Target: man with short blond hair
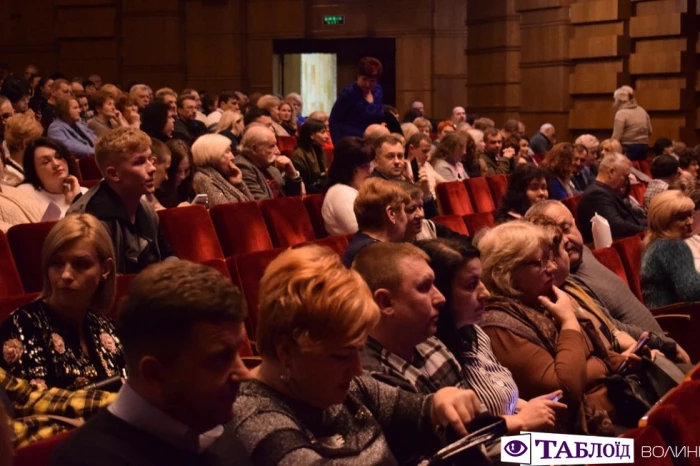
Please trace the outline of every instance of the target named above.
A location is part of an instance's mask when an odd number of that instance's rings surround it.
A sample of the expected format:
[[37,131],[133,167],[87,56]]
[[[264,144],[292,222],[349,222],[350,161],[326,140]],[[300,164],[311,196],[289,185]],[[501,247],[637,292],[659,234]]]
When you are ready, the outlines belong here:
[[143,195],[152,194],[155,188],[154,181],[155,168],[151,155],[151,140],[146,133],[134,128],[118,128],[108,132],[97,140],[95,147],[95,159],[104,179],[77,200],[69,209],[68,213],[89,213],[101,220],[112,238],[115,251],[115,258],[117,274],[137,273],[150,264],[162,261],[172,255],[169,246],[159,231],[159,220],[155,211],[145,199]]

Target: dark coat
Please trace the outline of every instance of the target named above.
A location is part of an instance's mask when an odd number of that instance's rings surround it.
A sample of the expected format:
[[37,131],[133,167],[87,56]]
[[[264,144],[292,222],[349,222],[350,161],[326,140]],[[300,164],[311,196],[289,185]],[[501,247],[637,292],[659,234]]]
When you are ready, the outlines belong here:
[[633,236],[646,230],[647,225],[646,218],[636,214],[625,202],[623,198],[616,193],[607,185],[595,179],[586,189],[578,206],[578,217],[579,225],[584,241],[588,243],[593,241],[591,220],[596,212],[609,222],[613,238],[620,238]]

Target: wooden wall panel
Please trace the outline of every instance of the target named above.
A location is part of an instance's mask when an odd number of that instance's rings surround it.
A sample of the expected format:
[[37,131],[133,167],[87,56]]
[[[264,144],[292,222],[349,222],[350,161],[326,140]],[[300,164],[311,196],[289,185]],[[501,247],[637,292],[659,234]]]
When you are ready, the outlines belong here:
[[571,7],[571,20],[572,24],[601,22],[608,21],[616,21],[622,19],[629,19],[630,15],[630,2],[623,0],[599,0],[595,1],[583,2],[574,3]]
[[83,7],[79,8],[59,8],[57,17],[56,28],[56,37],[61,38],[81,38],[85,37],[94,38],[107,38],[114,37],[115,33],[115,19],[116,9],[112,6],[105,6],[96,8]]
[[574,65],[570,81],[570,92],[572,95],[579,94],[601,94],[608,93],[612,94],[619,86],[619,82],[629,82],[629,75],[623,75],[624,71],[624,64],[622,59],[617,59],[610,61],[580,62]]
[[[468,108],[467,84],[468,76],[468,65],[467,52],[468,42],[466,22],[467,18],[467,3],[463,0],[441,0],[439,8],[435,8],[433,16],[432,65],[432,96],[430,109],[426,106],[426,113],[437,120],[445,119],[451,114],[452,108],[458,105]],[[469,40],[474,39],[473,28],[470,32]]]

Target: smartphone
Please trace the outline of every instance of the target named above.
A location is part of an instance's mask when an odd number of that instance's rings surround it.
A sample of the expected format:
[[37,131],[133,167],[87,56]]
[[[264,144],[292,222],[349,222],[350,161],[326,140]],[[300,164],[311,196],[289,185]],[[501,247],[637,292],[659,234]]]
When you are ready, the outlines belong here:
[[[642,351],[647,344],[649,339],[649,332],[643,332],[637,342],[633,350],[633,354],[637,355],[641,355]],[[622,373],[626,369],[627,365],[627,361],[625,359],[620,365],[618,369],[618,373]]]
[[551,399],[551,401],[557,402],[559,401],[559,397],[558,395],[554,395]]
[[206,194],[197,194],[194,199],[193,198],[192,204],[197,204],[206,206],[206,205],[208,201],[208,195]]

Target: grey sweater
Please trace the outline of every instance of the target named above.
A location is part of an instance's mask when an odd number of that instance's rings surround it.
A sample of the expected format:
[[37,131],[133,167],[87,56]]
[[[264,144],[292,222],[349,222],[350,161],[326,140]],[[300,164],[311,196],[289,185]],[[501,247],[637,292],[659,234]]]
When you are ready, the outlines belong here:
[[368,376],[361,376],[352,381],[346,400],[341,404],[322,410],[290,400],[266,385],[255,380],[242,385],[240,394],[234,406],[233,426],[237,437],[243,444],[257,466],[322,464],[345,465],[395,465],[421,454],[432,454],[438,447],[437,437],[433,433],[429,415],[433,396],[424,396],[402,391],[384,384]]

